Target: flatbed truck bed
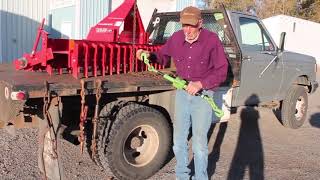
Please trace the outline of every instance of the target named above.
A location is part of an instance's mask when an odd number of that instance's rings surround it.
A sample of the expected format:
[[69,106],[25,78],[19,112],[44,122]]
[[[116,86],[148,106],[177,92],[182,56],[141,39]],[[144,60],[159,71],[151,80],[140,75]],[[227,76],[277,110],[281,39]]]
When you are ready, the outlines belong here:
[[[53,91],[60,96],[71,96],[80,95],[81,86],[80,79],[76,79],[69,74],[57,75],[50,75],[45,72],[39,72],[19,71],[15,70],[12,64],[2,64],[0,67],[0,82],[5,86],[7,86],[14,91],[26,91],[28,94],[28,98],[38,98],[43,97],[45,89],[45,82],[46,80],[49,84],[50,91]],[[147,91],[168,90],[173,89],[169,82],[168,82],[161,77],[151,72],[133,72],[135,73],[119,74],[86,78],[82,79],[86,82],[86,89],[90,94],[93,93],[94,85],[94,81],[99,78],[102,82],[102,89],[104,93],[117,93],[130,92]]]

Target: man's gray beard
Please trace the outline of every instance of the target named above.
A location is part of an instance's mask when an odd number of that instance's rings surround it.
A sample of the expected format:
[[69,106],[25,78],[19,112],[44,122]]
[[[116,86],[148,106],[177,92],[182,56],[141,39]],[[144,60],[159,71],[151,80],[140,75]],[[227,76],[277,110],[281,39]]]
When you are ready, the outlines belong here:
[[199,33],[197,35],[194,39],[190,40],[187,38],[187,34],[185,32],[184,36],[185,34],[185,41],[189,42],[190,44],[196,41],[197,41],[198,37],[199,39],[200,32],[199,30]]

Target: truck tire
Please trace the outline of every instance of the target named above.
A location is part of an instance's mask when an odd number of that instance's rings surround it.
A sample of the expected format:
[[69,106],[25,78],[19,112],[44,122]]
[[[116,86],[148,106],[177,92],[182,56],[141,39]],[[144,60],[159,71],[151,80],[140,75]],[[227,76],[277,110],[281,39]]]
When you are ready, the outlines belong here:
[[103,140],[98,147],[100,161],[104,169],[110,168],[114,174],[118,178],[122,180],[145,179],[151,176],[161,168],[167,159],[171,146],[171,132],[169,124],[165,116],[155,109],[150,107],[133,103],[129,103],[121,108],[117,114],[115,120],[111,126],[110,133],[104,133],[102,138]]
[[[99,115],[99,119],[97,129],[97,140],[96,138],[97,144],[97,152],[93,156],[91,148],[92,142],[91,144],[92,138],[92,132],[87,132],[86,144],[88,152],[89,152],[90,156],[95,163],[101,167],[107,166],[108,165],[103,165],[101,164],[106,164],[107,160],[104,153],[104,150],[99,150],[104,148],[107,144],[109,140],[109,136],[110,128],[115,119],[117,114],[122,107],[128,104],[128,102],[119,100],[117,100],[109,103],[104,106],[101,110]],[[92,127],[88,127],[88,129],[92,129]]]
[[282,103],[281,114],[281,118],[282,124],[286,127],[288,127],[294,129],[301,127],[306,119],[307,110],[308,106],[308,98],[307,91],[303,86],[297,85],[293,85],[289,90],[289,91],[286,97],[283,101]]

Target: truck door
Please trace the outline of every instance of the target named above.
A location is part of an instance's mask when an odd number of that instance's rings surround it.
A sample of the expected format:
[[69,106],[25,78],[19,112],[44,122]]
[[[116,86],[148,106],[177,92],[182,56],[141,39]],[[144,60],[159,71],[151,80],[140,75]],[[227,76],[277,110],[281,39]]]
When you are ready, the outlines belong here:
[[251,16],[241,15],[238,14],[237,19],[238,19],[237,36],[242,53],[242,57],[240,77],[240,86],[236,90],[236,95],[234,101],[234,105],[252,104],[256,104],[260,102],[266,102],[274,100],[276,98],[279,91],[283,75],[283,63],[281,59],[277,57],[277,50],[275,44],[272,40],[262,24],[258,20]]

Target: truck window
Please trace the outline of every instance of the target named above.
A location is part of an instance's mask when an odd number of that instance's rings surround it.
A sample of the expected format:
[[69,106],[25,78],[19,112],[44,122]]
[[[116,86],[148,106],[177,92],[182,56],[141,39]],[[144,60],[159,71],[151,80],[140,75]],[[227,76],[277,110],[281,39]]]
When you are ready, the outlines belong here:
[[166,26],[163,37],[165,38],[163,39],[168,39],[173,33],[181,29],[182,27],[180,23],[175,21],[169,21]]
[[179,22],[179,18],[174,16],[161,16],[154,18],[157,19],[157,24],[154,25],[154,28],[149,38],[149,41],[155,44],[164,44],[169,38],[175,32],[181,29],[182,27],[180,23]]
[[274,51],[274,47],[269,38],[263,29],[260,25],[259,22],[253,19],[248,18],[240,17],[239,22],[240,22],[241,42],[241,47],[247,50],[256,51]]
[[213,17],[211,14],[207,14],[203,15],[203,27],[207,29],[216,33],[219,37],[220,41],[224,44],[230,44],[230,40],[225,31],[227,31],[224,29],[228,26],[225,24],[224,17],[223,13],[222,13],[217,12],[213,14]]
[[[175,32],[181,29],[182,29],[182,27],[179,21],[179,17],[177,16],[159,16],[158,19],[157,23],[151,34],[150,38],[150,42],[152,42],[156,44],[160,44],[165,43],[168,38]],[[207,29],[216,33],[219,37],[223,44],[231,44],[229,36],[228,38],[228,33],[225,32],[227,27],[224,21],[224,17],[223,13],[217,12],[216,12],[212,14],[204,14],[202,15],[203,21],[203,27]]]

